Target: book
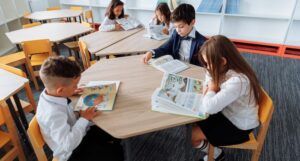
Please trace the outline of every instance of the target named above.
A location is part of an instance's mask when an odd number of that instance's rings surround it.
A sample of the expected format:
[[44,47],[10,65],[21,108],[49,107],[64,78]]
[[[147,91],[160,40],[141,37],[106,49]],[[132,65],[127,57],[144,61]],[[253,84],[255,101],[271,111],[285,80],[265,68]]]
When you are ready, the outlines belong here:
[[227,0],[226,5],[226,13],[229,14],[237,14],[238,12],[239,0]]
[[120,24],[124,30],[127,30],[125,31],[141,27],[143,27],[143,25],[136,19],[128,17],[129,18],[124,18],[118,19],[116,20],[118,24]]
[[147,28],[147,34],[144,35],[144,37],[152,38],[153,39],[161,41],[160,40],[168,39],[171,36],[164,34],[163,35],[163,31],[162,33],[164,26],[162,25],[157,25],[149,24]]
[[201,105],[203,97],[203,82],[205,81],[168,73],[165,73],[162,80],[160,88],[157,88],[154,92],[151,100],[152,106],[152,110],[159,112],[175,114],[189,116],[204,119],[209,116],[200,110],[202,109]]
[[183,62],[179,60],[175,59],[170,55],[166,55],[155,59],[151,59],[148,63],[157,69],[164,72],[169,73],[178,73],[185,70],[189,68],[189,66]]
[[113,107],[116,97],[118,89],[120,85],[120,81],[92,81],[83,87],[83,91],[81,96],[78,101],[74,109],[74,111],[84,110],[90,107],[96,107],[97,110],[105,111],[114,109],[113,108]]
[[217,13],[220,13],[222,9],[223,4],[223,0],[202,0],[202,1],[196,11],[199,12]]

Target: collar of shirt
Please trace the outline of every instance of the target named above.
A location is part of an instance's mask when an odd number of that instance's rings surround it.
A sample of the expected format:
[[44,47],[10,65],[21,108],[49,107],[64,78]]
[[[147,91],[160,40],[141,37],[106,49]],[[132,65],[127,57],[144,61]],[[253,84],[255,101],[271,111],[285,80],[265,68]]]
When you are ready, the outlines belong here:
[[186,36],[184,37],[180,37],[181,40],[190,40],[195,38],[196,31],[194,27],[193,28],[190,33]]
[[45,89],[42,93],[42,95],[44,98],[46,100],[50,102],[54,102],[53,103],[65,106],[69,106],[67,105],[71,102],[70,99],[62,97],[57,97],[48,95],[46,92],[46,91]]

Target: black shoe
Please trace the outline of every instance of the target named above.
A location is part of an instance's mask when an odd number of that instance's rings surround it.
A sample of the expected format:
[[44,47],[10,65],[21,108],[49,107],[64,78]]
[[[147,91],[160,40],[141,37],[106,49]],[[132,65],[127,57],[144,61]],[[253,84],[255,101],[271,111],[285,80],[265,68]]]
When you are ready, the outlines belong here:
[[[222,150],[221,154],[213,161],[225,161],[225,154],[223,150]],[[206,161],[208,160],[204,160],[204,158],[203,158],[198,161]],[[206,154],[206,156],[207,156],[207,155]]]

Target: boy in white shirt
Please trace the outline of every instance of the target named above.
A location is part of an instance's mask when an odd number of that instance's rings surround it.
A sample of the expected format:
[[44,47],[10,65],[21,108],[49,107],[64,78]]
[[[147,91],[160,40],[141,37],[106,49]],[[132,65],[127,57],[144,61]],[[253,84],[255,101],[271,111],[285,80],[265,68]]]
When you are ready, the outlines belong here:
[[40,96],[36,115],[39,126],[44,139],[47,144],[53,152],[53,157],[57,158],[60,161],[73,160],[86,160],[91,161],[95,160],[108,161],[114,160],[119,161],[123,160],[123,153],[122,148],[117,140],[112,137],[111,136],[95,126],[89,127],[89,122],[100,113],[92,107],[84,111],[80,111],[78,116],[76,116],[71,105],[71,100],[68,98],[78,92],[77,85],[81,76],[81,71],[79,65],[65,57],[49,57],[43,64],[40,71],[40,76],[43,83],[44,83],[45,89]]

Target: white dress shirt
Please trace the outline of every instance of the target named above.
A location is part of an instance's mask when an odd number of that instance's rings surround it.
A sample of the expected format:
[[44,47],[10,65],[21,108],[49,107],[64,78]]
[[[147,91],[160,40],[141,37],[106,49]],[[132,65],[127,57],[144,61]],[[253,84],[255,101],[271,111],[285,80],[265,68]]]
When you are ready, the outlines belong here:
[[[175,29],[175,27],[173,23],[171,22],[170,21],[168,29],[169,35],[173,35],[172,34]],[[156,18],[152,18],[148,25],[150,26],[151,25],[157,25],[157,19]],[[167,25],[163,23],[159,25],[165,26]]]
[[110,19],[106,16],[102,22],[99,29],[101,31],[111,31],[115,30],[115,26],[117,23],[116,19],[112,20]]
[[[190,40],[182,40],[180,46],[179,52],[180,60],[185,62],[189,63],[191,58],[190,57],[190,53],[192,41],[192,39],[188,39]],[[188,37],[195,38],[195,35],[196,31],[194,27],[190,33],[189,33]]]
[[59,159],[59,161],[63,161],[67,160],[71,155],[73,150],[79,145],[86,133],[89,121],[81,117],[77,119],[74,113],[72,106],[68,102],[66,98],[60,97],[56,97],[48,95],[44,89],[40,97],[38,104],[37,111],[36,115],[39,126],[44,139],[47,144],[53,152],[53,156]]
[[[209,114],[215,114],[221,111],[223,115],[227,118],[237,127],[242,130],[247,130],[255,128],[259,125],[258,112],[258,106],[255,101],[255,98],[252,92],[250,96],[250,83],[248,78],[243,74],[238,73],[230,69],[226,74],[224,82],[220,86],[220,92],[208,91],[203,99],[202,105],[200,110]],[[212,78],[207,73],[206,76],[205,83],[208,83]]]

